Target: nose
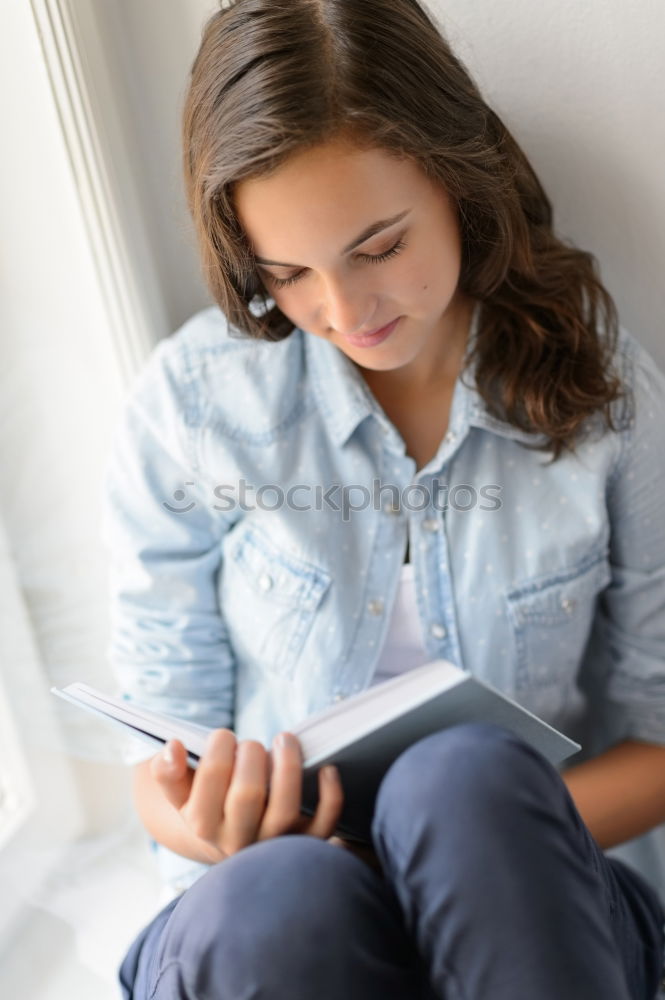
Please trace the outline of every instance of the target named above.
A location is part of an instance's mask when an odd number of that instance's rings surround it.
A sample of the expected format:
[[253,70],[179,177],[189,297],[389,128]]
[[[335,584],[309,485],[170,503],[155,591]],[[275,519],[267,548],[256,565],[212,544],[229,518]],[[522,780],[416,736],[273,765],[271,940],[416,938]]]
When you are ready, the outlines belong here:
[[371,319],[376,313],[376,299],[367,289],[352,281],[328,280],[325,285],[323,314],[326,327],[343,335],[353,334],[362,329],[371,328]]

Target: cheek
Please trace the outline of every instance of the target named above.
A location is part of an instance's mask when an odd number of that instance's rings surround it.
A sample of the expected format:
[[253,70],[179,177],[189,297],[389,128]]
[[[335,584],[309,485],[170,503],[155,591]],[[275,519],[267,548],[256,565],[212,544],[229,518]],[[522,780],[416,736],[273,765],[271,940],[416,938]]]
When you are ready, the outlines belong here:
[[267,278],[265,279],[259,278],[259,283],[265,292],[267,297],[272,299],[284,314],[288,316],[292,312],[298,309],[298,301],[307,298],[301,293],[299,283],[285,288],[278,288]]
[[461,271],[461,250],[459,245],[447,243],[434,248],[434,252],[423,257],[418,275],[419,282],[418,287],[421,295],[428,298],[434,304],[438,303],[440,299],[450,297],[457,288]]
[[459,260],[441,256],[424,255],[420,261],[415,264],[398,288],[394,287],[393,294],[406,303],[410,304],[414,313],[424,315],[440,311],[441,307],[446,305],[456,290],[459,278]]
[[282,313],[297,327],[307,328],[312,326],[315,308],[306,292],[295,287],[293,289],[275,290],[269,293]]
[[308,311],[312,305],[312,296],[308,288],[304,284],[301,286],[295,286],[291,289],[284,290],[279,293],[275,297],[277,304],[285,311],[301,314]]

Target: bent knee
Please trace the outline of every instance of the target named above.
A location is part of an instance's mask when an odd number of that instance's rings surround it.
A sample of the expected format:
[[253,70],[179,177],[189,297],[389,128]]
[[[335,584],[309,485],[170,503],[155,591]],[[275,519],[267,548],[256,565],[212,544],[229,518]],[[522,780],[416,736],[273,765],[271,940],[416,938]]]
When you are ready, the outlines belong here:
[[[408,995],[414,979],[412,943],[404,931],[398,902],[366,864],[342,848],[313,837],[292,834],[249,846],[209,871],[183,895],[163,931],[151,967],[151,982],[160,986],[150,996],[214,996],[222,1000],[253,1000],[269,996],[314,996],[321,982],[326,996],[343,996],[356,987],[356,979],[363,978],[357,995],[370,996],[377,969],[386,965],[386,951],[394,963],[398,995]],[[359,961],[359,954],[368,954],[367,962]],[[349,933],[355,943],[349,948]],[[400,983],[408,983],[401,992]]]
[[380,788],[376,808],[377,814],[395,807],[401,811],[411,808],[420,809],[436,802],[438,808],[459,809],[468,807],[481,812],[486,808],[495,809],[498,802],[509,798],[527,787],[537,789],[539,794],[549,785],[552,790],[558,777],[553,767],[536,751],[522,739],[503,727],[494,724],[473,722],[456,725],[430,735],[414,743],[395,760],[385,775]]
[[352,898],[355,884],[371,873],[364,864],[345,850],[317,838],[301,835],[286,835],[250,845],[212,868],[186,891],[169,920],[169,935],[173,941],[195,938],[202,944],[206,937],[232,939],[241,926],[252,926],[258,935],[262,926],[273,939],[277,924],[288,922],[292,932],[295,920],[311,927],[311,921],[323,921],[330,910],[336,920],[348,899]]

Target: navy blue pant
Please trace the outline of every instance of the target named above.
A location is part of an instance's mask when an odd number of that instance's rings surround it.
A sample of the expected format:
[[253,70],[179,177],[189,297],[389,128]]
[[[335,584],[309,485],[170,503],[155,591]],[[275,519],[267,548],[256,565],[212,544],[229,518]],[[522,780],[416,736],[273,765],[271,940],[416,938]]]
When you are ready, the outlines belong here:
[[629,866],[605,856],[586,829],[557,771],[538,753],[506,730],[489,724],[465,724],[437,733],[416,743],[397,759],[382,781],[375,812],[373,838],[384,876],[345,850],[314,837],[289,835],[251,845],[212,869],[157,916],[132,945],[119,973],[125,1000],[401,1000],[653,1000],[662,976],[664,914],[655,892]]

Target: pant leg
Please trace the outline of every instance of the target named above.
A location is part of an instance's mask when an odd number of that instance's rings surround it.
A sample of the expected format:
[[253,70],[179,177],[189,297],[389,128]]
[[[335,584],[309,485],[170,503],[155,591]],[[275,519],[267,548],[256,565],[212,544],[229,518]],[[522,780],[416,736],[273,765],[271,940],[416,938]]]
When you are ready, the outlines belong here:
[[425,972],[415,947],[406,932],[399,903],[384,879],[351,853],[313,837],[291,835],[251,845],[209,871],[155,919],[130,950],[121,968],[126,1000],[289,1000],[377,1000],[419,1000],[431,997]]
[[400,900],[407,925],[427,966],[434,995],[444,1000],[620,1000],[651,1000],[656,994],[662,968],[664,915],[655,893],[631,868],[605,856],[588,832],[558,772],[536,751],[508,731],[489,724],[465,724],[437,733],[416,743],[401,755],[384,777],[378,796],[373,825],[374,843],[386,875]]
[[141,932],[133,942],[125,956],[118,972],[119,983],[123,1000],[144,1000],[148,995],[148,983],[151,976],[156,948],[162,931],[180,898],[176,897],[165,906]]

